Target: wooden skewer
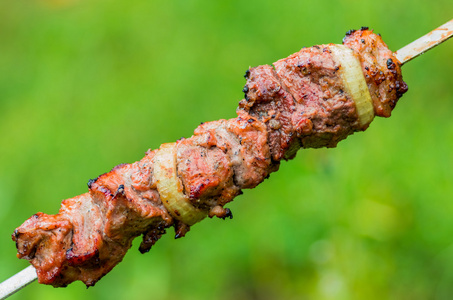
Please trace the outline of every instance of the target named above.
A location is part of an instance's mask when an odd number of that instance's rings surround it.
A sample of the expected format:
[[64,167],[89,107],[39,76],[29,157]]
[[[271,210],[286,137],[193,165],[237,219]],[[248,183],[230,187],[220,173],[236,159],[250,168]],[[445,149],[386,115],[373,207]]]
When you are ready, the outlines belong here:
[[[453,36],[453,19],[404,47],[393,53],[402,65],[445,41]],[[29,266],[3,282],[0,285],[0,300],[5,299],[37,279],[36,271],[33,266]]]
[[36,271],[34,267],[30,265],[28,267],[14,275],[0,284],[0,300],[5,299],[18,291],[29,284],[37,279],[37,275]]
[[431,49],[447,40],[453,36],[453,19],[437,28],[425,35],[418,39],[393,53],[400,62],[401,66],[407,62]]

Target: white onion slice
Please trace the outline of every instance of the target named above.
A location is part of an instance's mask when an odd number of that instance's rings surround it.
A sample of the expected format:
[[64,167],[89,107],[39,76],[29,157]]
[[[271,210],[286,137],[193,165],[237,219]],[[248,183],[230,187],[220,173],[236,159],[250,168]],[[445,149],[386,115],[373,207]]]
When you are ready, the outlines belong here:
[[345,92],[347,92],[355,103],[361,127],[368,125],[374,119],[374,106],[370,94],[362,69],[359,59],[354,55],[354,51],[343,45],[335,45],[331,44],[328,48],[332,51],[332,55],[336,63],[340,65],[339,73],[343,82]]
[[174,218],[188,225],[192,225],[200,221],[206,217],[208,213],[195,207],[191,204],[188,198],[183,192],[183,186],[176,174],[176,143],[168,143],[166,144],[162,144],[160,148],[156,153],[154,157],[154,177],[156,178],[157,188],[162,202],[165,207]]

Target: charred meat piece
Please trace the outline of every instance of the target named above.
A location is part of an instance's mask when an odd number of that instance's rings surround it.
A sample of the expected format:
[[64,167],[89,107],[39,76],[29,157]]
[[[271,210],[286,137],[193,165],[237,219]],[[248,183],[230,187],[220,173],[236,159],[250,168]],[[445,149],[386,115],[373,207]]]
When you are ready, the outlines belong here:
[[359,124],[354,101],[345,92],[342,80],[338,72],[341,66],[334,60],[331,51],[327,45],[322,45],[304,49],[274,63],[276,73],[293,96],[296,102],[296,111],[292,115],[292,121],[294,130],[300,139],[302,147],[307,148],[335,147],[338,142],[359,129]]
[[[300,148],[298,139],[295,137],[291,117],[295,110],[295,102],[292,95],[283,87],[273,68],[268,65],[264,65],[253,68],[250,68],[247,73],[247,82],[243,90],[246,98],[239,102],[239,108],[245,111],[266,124],[269,137],[269,146],[272,152],[272,160],[279,161],[287,156],[291,157]],[[288,149],[292,147],[295,149],[288,154]]]
[[370,30],[353,30],[348,32],[343,41],[344,45],[353,49],[356,53],[360,53],[360,59],[371,96],[373,100],[376,116],[389,117],[398,100],[408,89],[406,83],[402,80],[401,69],[397,60],[394,56],[392,52],[383,41],[380,35],[375,34]]

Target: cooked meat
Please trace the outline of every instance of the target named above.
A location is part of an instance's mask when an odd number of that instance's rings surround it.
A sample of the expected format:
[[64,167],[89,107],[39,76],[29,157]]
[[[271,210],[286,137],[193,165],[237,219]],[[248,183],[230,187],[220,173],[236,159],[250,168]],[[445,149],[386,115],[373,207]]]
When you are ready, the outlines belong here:
[[357,131],[365,130],[375,115],[388,117],[398,99],[408,89],[402,79],[399,65],[380,37],[364,27],[360,30],[349,32],[344,40],[345,47],[331,44],[306,48],[272,64],[251,68],[246,72],[245,99],[240,101],[236,118],[205,123],[196,128],[192,137],[163,145],[157,150],[150,150],[142,160],[131,164],[123,164],[88,182],[88,193],[63,201],[59,213],[55,215],[37,213],[16,229],[13,235],[18,251],[18,257],[29,260],[37,270],[39,282],[59,287],[80,279],[88,286],[93,285],[121,261],[135,237],[143,235],[139,251],[146,253],[169,227],[175,227],[175,238],[184,236],[192,225],[206,217],[232,218],[231,211],[224,206],[245,189],[255,187],[279,168],[280,160],[293,158],[299,148],[335,147],[338,142]]
[[279,161],[283,158],[285,154],[290,156],[295,154],[295,150],[288,154],[288,149],[292,146],[297,151],[299,147],[299,141],[294,133],[294,131],[291,118],[295,110],[295,102],[292,95],[283,87],[273,68],[268,65],[264,65],[249,69],[246,74],[247,82],[243,90],[246,98],[239,102],[239,108],[245,110],[265,124],[268,134],[268,142],[271,152],[273,161]]
[[356,109],[353,99],[345,92],[339,72],[340,66],[334,59],[328,45],[322,45],[304,49],[274,63],[276,73],[293,96],[296,103],[296,110],[292,117],[294,130],[300,139],[302,147],[306,148],[335,147],[338,142],[354,132],[360,130]]
[[356,53],[360,53],[359,57],[362,65],[363,70],[373,102],[375,110],[375,115],[383,117],[389,117],[398,100],[408,89],[407,85],[402,79],[400,66],[398,61],[394,56],[392,52],[383,41],[380,35],[376,35],[365,26],[360,30],[354,30],[348,31],[343,41],[344,45],[353,49]]

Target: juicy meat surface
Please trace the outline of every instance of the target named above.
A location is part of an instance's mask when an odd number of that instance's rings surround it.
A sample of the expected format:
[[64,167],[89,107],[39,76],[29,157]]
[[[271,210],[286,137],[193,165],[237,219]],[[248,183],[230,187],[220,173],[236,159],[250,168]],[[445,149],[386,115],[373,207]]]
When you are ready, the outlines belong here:
[[362,69],[372,98],[375,110],[375,115],[383,117],[390,117],[391,113],[400,97],[409,89],[402,78],[401,69],[398,60],[394,57],[393,53],[382,40],[381,36],[375,34],[365,26],[362,30],[352,30],[348,32],[343,40],[344,45],[354,50],[355,52],[360,53],[360,60],[362,65]]
[[[354,132],[367,129],[360,126],[354,101],[344,90],[338,71],[341,66],[333,58],[327,45],[307,48],[276,62],[271,66],[267,65],[251,68],[246,72],[245,99],[240,101],[236,118],[203,123],[196,128],[193,137],[176,141],[176,175],[190,204],[211,217],[232,218],[231,211],[223,206],[247,189],[255,187],[279,168],[280,160],[293,158],[299,148],[335,147],[338,142]],[[134,238],[141,235],[143,239],[139,249],[143,253],[148,252],[169,227],[175,227],[176,237],[183,237],[190,227],[168,211],[162,202],[157,186],[157,179],[154,173],[154,158],[158,150],[149,150],[143,159],[135,163],[116,166],[111,171],[88,182],[89,192],[63,201],[57,215],[35,214],[14,231],[13,238],[16,243],[18,257],[29,260],[37,270],[39,282],[59,287],[79,279],[88,286],[93,285],[123,259]],[[360,31],[349,31],[343,43],[353,50],[360,60],[371,95],[376,115],[387,117],[407,87],[403,81],[397,61],[379,36],[363,27]]]
[[293,97],[282,85],[273,68],[268,65],[262,65],[248,70],[246,74],[247,81],[243,91],[246,97],[239,104],[239,108],[247,112],[261,121],[266,124],[266,128],[268,133],[269,145],[271,151],[273,161],[280,161],[291,147],[300,148],[299,141],[295,135],[291,119],[296,107]]

